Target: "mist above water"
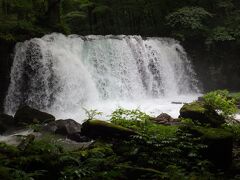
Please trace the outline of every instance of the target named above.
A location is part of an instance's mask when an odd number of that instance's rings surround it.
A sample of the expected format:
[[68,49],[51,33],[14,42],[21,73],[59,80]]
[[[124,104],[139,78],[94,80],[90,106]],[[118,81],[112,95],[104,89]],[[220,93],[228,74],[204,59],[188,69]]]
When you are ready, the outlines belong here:
[[76,35],[66,36],[54,33],[41,38],[37,38],[17,44],[15,54],[13,66],[11,72],[11,81],[5,103],[5,109],[6,113],[13,114],[20,105],[26,104],[38,109],[52,113],[58,118],[73,118],[79,121],[83,120],[85,116],[83,108],[90,109],[97,109],[103,112],[105,117],[100,117],[107,119],[106,115],[111,113],[115,109],[119,107],[131,109],[138,108],[150,114],[157,115],[163,111],[177,118],[181,105],[172,104],[171,101],[189,102],[195,99],[199,93],[198,82],[191,64],[187,57],[186,53],[180,44],[176,41],[172,39],[162,38],[143,38],[140,36],[78,36]]

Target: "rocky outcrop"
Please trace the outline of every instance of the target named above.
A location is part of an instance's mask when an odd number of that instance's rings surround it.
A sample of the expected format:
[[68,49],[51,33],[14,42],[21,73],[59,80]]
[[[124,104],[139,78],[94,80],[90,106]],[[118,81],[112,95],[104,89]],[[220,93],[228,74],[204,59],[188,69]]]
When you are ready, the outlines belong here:
[[82,130],[81,134],[88,137],[92,138],[96,138],[100,137],[105,138],[126,138],[132,135],[136,135],[137,133],[131,130],[105,121],[95,120],[89,120],[82,124]]
[[55,117],[52,115],[45,112],[40,111],[35,109],[28,106],[25,106],[17,110],[17,112],[15,114],[14,119],[17,126],[23,126],[31,124],[36,124],[47,123],[55,120]]
[[187,118],[191,119],[195,122],[197,122],[203,124],[209,124],[214,127],[217,127],[224,123],[225,123],[224,117],[220,115],[214,110],[210,108],[207,108],[205,107],[203,102],[202,102],[197,101],[192,103],[186,104],[180,109],[180,118]]
[[0,61],[0,112],[3,112],[3,109],[4,99],[6,96],[8,88],[10,81],[10,74],[13,58],[12,54],[13,55],[15,43],[13,42],[7,41],[0,38],[0,56],[1,54]]
[[0,114],[0,134],[1,134],[7,131],[8,130],[13,128],[14,126],[14,118],[12,116],[5,114]]

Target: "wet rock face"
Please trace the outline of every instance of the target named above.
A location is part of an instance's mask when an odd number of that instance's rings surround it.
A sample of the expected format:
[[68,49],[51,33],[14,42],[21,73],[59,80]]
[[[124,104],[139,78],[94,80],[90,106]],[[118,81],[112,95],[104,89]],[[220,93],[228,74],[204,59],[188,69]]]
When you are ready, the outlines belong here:
[[65,119],[67,120],[58,120],[50,123],[43,127],[43,131],[48,132],[65,136],[69,139],[74,140],[72,141],[82,142],[89,141],[89,139],[85,137],[80,134],[81,132],[82,125],[78,123],[74,120],[70,119]]
[[78,123],[74,120],[70,119],[65,119],[67,120],[59,120],[52,122],[51,122],[44,127],[44,130],[50,132],[62,135],[68,135],[76,133],[80,133],[81,131],[81,124]]
[[13,128],[15,124],[14,123],[14,118],[12,116],[5,114],[0,114],[0,134],[1,134],[8,130],[9,129]]
[[7,91],[10,81],[10,72],[13,60],[12,55],[12,54],[14,50],[14,45],[16,45],[12,42],[8,42],[1,40],[0,41],[0,112],[3,112],[3,107],[4,99],[6,95]]
[[22,126],[31,124],[42,123],[46,123],[50,122],[55,121],[55,117],[52,115],[45,112],[40,111],[35,109],[28,106],[24,106],[20,108],[19,108],[15,114],[14,119],[15,122],[17,126]]

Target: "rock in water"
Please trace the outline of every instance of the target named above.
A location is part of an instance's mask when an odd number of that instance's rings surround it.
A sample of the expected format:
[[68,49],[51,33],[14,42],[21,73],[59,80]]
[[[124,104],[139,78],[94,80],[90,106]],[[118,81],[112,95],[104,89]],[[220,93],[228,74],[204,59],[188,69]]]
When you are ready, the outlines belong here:
[[1,134],[8,130],[9,129],[13,128],[14,126],[14,118],[12,116],[5,114],[0,114],[0,134]]
[[224,117],[218,114],[215,110],[208,108],[205,107],[203,102],[202,102],[197,101],[192,103],[186,104],[180,109],[180,118],[189,118],[196,122],[203,124],[209,124],[214,127],[217,127],[224,123],[225,123],[225,121]]
[[126,138],[132,135],[136,135],[137,133],[131,130],[118,125],[117,125],[103,121],[97,120],[89,120],[82,124],[82,130],[81,134],[88,137],[93,138],[103,137],[104,138],[113,138],[111,137],[118,138]]
[[14,119],[16,123],[18,126],[22,126],[31,124],[42,123],[47,123],[53,121],[55,121],[55,117],[52,115],[45,112],[41,112],[41,111],[35,109],[28,106],[25,106],[17,110],[17,112],[15,114]]
[[52,122],[51,122],[44,127],[43,128],[44,131],[53,133],[65,136],[70,139],[79,142],[81,142],[86,140],[87,139],[80,135],[81,131],[81,124],[77,123],[75,120],[69,119],[65,119],[67,120],[59,120]]

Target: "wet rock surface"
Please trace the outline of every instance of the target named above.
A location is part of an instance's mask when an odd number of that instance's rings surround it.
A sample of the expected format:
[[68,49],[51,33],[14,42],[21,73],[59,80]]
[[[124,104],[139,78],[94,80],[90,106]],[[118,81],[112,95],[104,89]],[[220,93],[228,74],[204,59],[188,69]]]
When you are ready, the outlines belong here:
[[20,108],[19,108],[15,114],[14,119],[15,122],[17,126],[23,126],[31,124],[37,124],[46,123],[50,122],[55,121],[55,117],[52,115],[45,112],[40,111],[36,109],[32,108],[28,106],[24,106]]
[[0,114],[0,134],[1,134],[7,131],[8,130],[13,128],[14,126],[14,118],[12,116],[5,114]]

